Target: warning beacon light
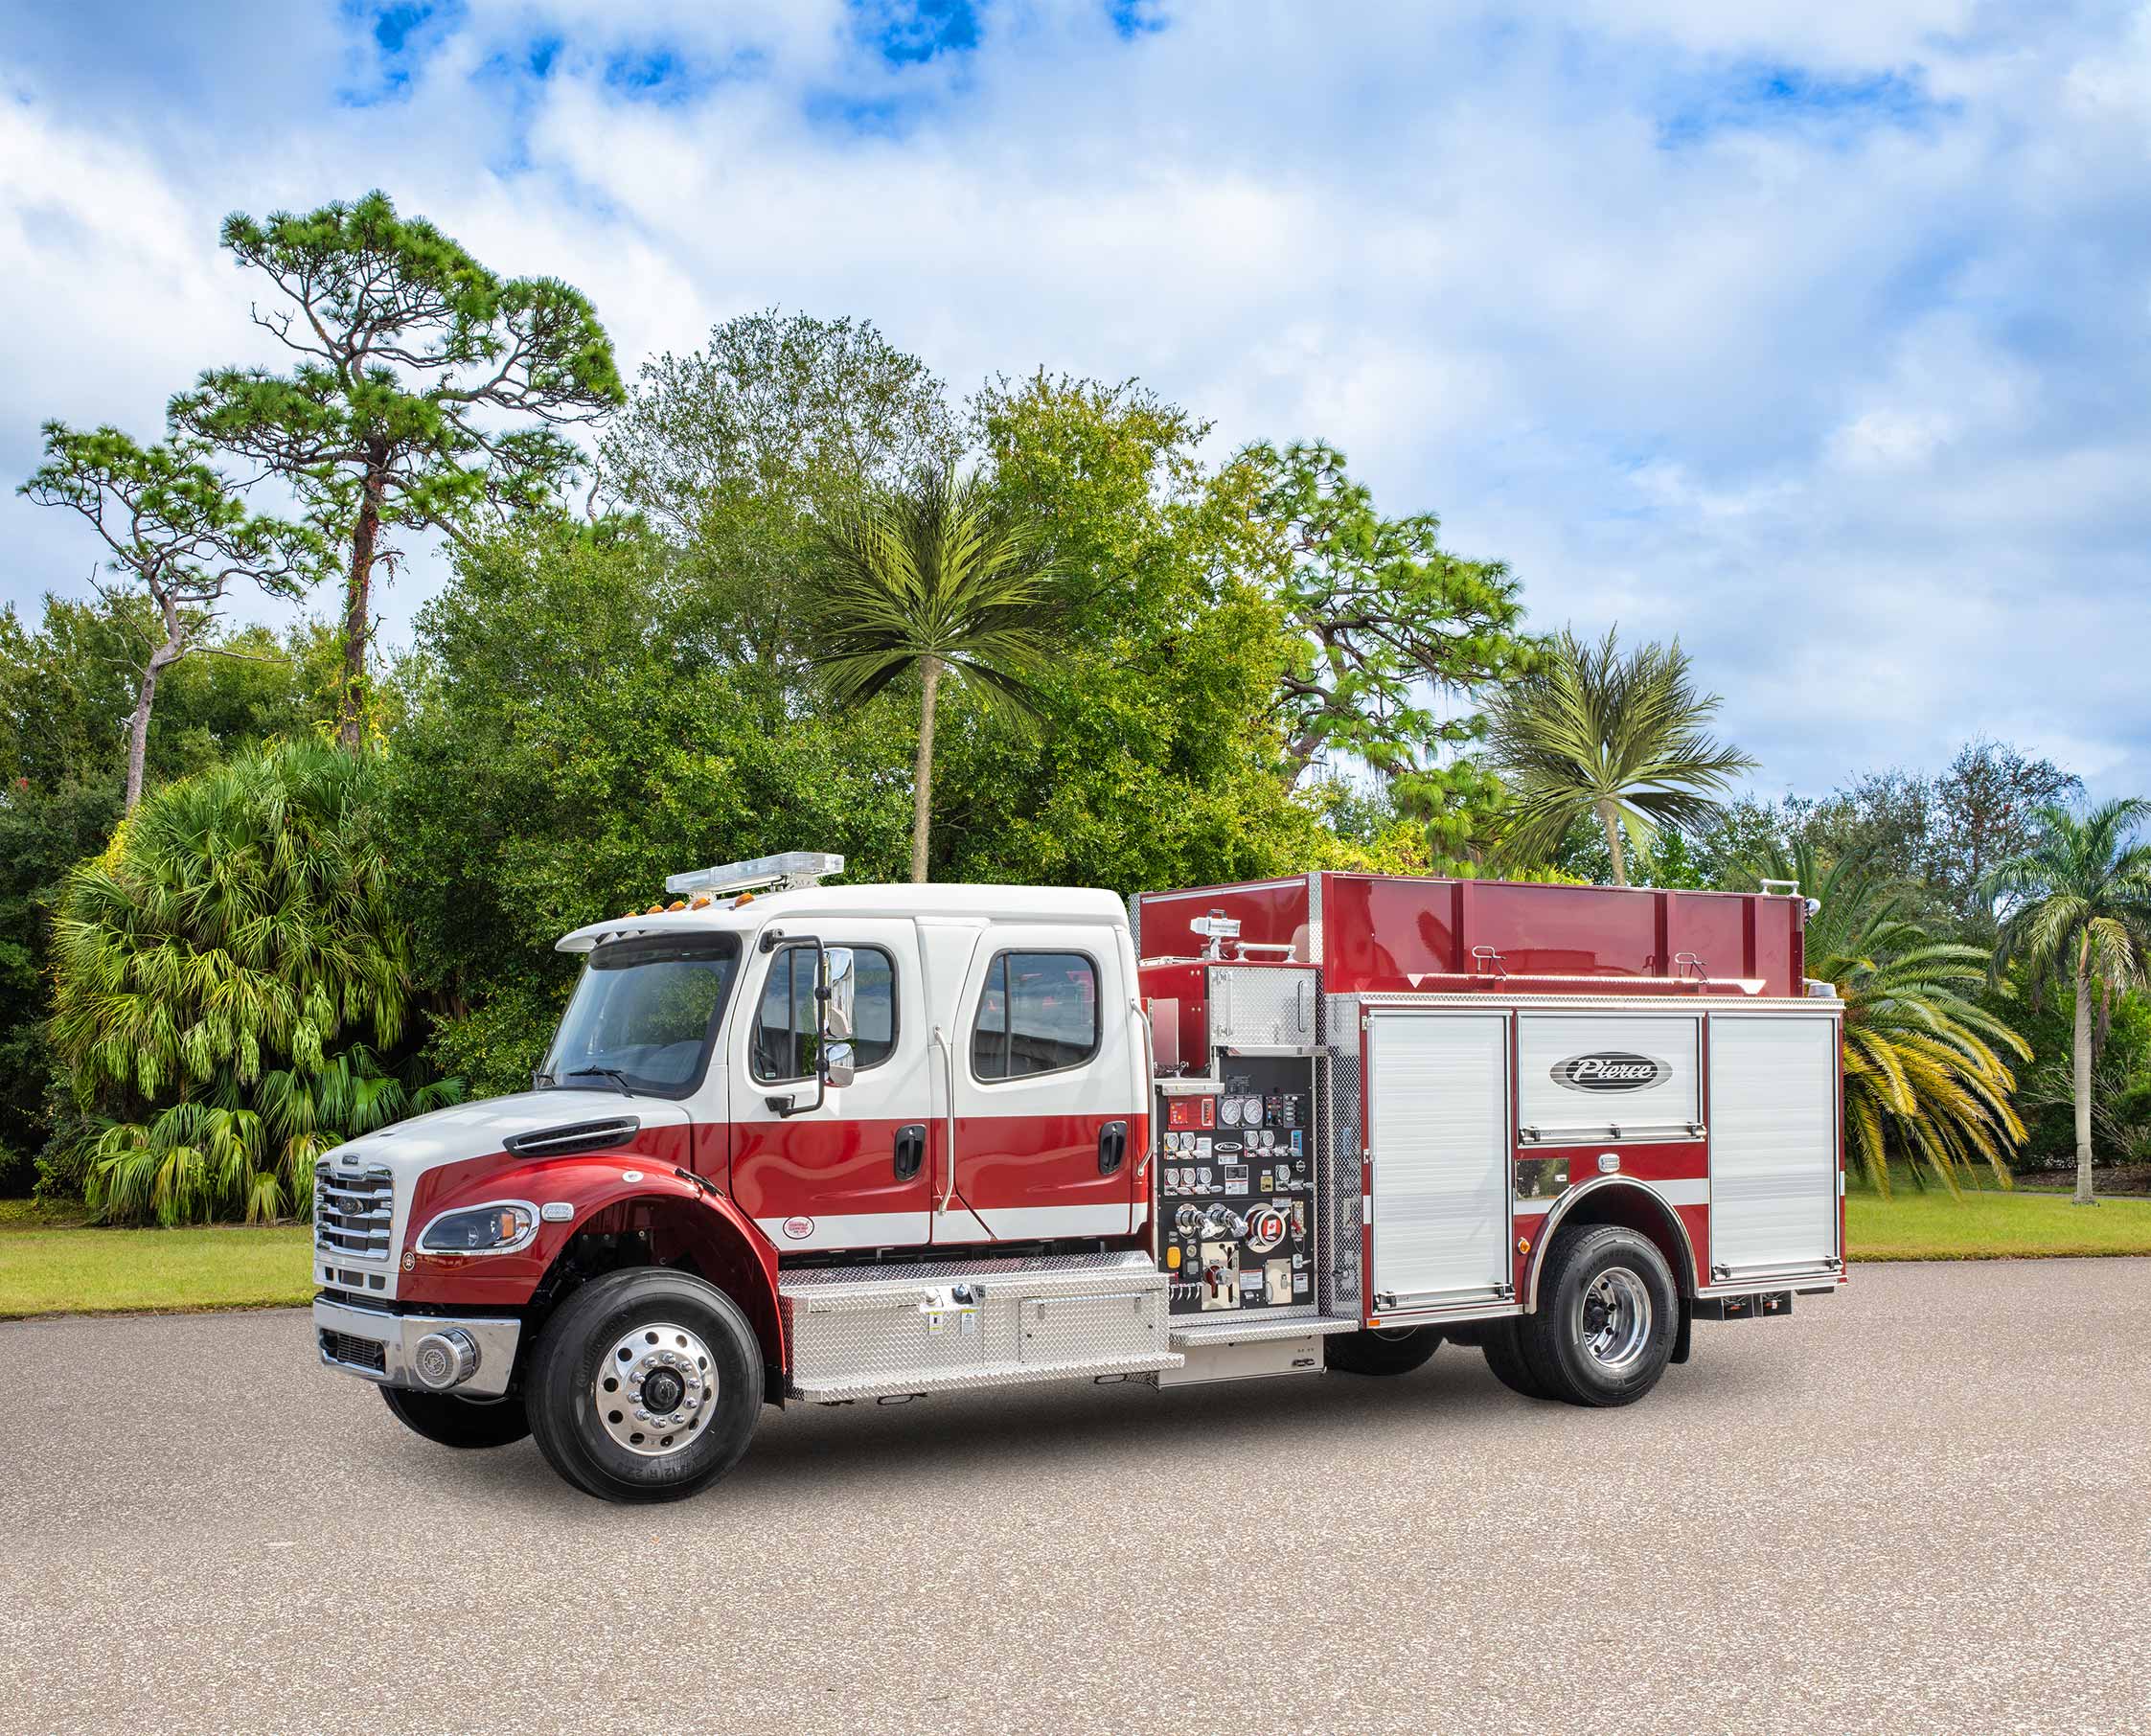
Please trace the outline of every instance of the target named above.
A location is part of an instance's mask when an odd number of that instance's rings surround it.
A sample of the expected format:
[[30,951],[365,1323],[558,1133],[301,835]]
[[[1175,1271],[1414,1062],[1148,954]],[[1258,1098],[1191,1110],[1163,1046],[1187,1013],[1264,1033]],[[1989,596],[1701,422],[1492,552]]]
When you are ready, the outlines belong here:
[[839,853],[789,852],[669,876],[665,882],[666,892],[677,896],[705,895],[716,896],[774,886],[789,890],[815,887],[823,878],[842,873],[846,858]]

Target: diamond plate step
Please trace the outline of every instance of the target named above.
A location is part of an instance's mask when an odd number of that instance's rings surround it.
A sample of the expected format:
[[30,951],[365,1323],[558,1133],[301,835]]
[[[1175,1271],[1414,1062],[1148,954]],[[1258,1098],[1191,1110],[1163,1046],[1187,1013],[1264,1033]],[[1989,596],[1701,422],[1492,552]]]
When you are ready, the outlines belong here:
[[1228,1342],[1251,1342],[1346,1333],[1361,1329],[1362,1322],[1354,1317],[1326,1317],[1311,1314],[1281,1317],[1266,1313],[1258,1319],[1224,1318],[1172,1326],[1169,1339],[1176,1349]]

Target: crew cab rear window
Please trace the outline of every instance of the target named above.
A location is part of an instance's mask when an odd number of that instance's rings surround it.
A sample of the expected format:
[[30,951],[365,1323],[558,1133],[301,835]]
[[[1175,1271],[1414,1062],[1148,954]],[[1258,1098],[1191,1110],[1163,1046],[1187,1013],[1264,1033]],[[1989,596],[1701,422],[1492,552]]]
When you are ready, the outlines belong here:
[[[752,1072],[758,1081],[773,1083],[807,1079],[816,1072],[817,1016],[813,994],[818,961],[814,948],[794,946],[782,948],[771,961],[752,1039]],[[855,1013],[854,1064],[859,1071],[881,1063],[894,1052],[896,1030],[894,964],[890,954],[878,947],[854,948]]]
[[1097,974],[1094,961],[1080,953],[1008,952],[997,954],[991,963],[973,1033],[973,1068],[981,1081],[1021,1078],[1081,1065],[1096,1052],[1099,1042]]

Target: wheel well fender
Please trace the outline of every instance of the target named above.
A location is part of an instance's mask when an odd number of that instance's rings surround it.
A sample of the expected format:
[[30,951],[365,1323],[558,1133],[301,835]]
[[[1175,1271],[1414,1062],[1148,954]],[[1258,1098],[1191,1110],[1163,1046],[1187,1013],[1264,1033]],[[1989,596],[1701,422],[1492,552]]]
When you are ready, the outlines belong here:
[[1629,1228],[1648,1238],[1664,1257],[1681,1297],[1694,1297],[1697,1268],[1691,1240],[1676,1210],[1646,1182],[1628,1176],[1605,1176],[1583,1184],[1559,1200],[1537,1235],[1525,1283],[1523,1309],[1528,1313],[1537,1312],[1539,1283],[1545,1261],[1559,1232],[1573,1227],[1613,1225]]
[[610,1197],[586,1201],[575,1234],[558,1252],[539,1289],[552,1307],[587,1277],[638,1264],[688,1269],[721,1291],[739,1307],[756,1335],[766,1366],[782,1377],[789,1365],[777,1291],[778,1268],[776,1251],[729,1200],[698,1183],[653,1193],[645,1185],[627,1184]]

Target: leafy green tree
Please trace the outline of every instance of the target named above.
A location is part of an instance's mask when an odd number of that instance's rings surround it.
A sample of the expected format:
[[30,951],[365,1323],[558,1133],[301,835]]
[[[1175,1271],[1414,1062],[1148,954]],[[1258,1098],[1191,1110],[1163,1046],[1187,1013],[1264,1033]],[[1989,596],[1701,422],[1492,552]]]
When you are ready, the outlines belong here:
[[1428,824],[1438,857],[1463,857],[1483,833],[1499,790],[1471,755],[1483,728],[1479,713],[1461,704],[1530,670],[1538,659],[1538,643],[1522,634],[1519,586],[1503,562],[1469,560],[1441,548],[1438,520],[1431,513],[1386,519],[1376,511],[1370,491],[1348,475],[1344,453],[1319,443],[1250,446],[1238,458],[1256,477],[1255,514],[1270,534],[1268,581],[1299,645],[1279,676],[1278,711],[1285,734],[1284,771],[1294,784],[1339,757],[1361,761],[1391,784],[1399,808]]
[[85,518],[106,548],[108,570],[145,594],[156,610],[161,635],[139,667],[126,741],[125,809],[130,813],[141,799],[152,709],[161,678],[171,666],[194,651],[235,582],[251,582],[272,597],[296,601],[319,568],[320,544],[307,530],[250,513],[223,477],[206,463],[208,446],[185,440],[145,447],[110,425],[80,432],[55,421],[44,424],[44,463],[17,491],[39,504],[68,507]]
[[1247,465],[1206,468],[1200,455],[1208,425],[1140,386],[1050,377],[994,381],[972,400],[973,445],[986,454],[995,493],[1053,541],[1067,624],[1062,647],[1037,679],[1043,726],[1022,742],[978,720],[959,692],[937,740],[935,877],[1134,888],[1201,884],[1319,866],[1401,866],[1425,859],[1426,832],[1408,820],[1376,821],[1379,836],[1342,838],[1324,822],[1335,803],[1334,780],[1294,790],[1277,773],[1284,754],[1277,682],[1300,650],[1272,588],[1275,530],[1256,514],[1262,478]]
[[1985,879],[1986,896],[2003,901],[2004,914],[1995,954],[2001,964],[2018,958],[2038,976],[2062,978],[2073,995],[2072,1070],[2076,1146],[2076,1204],[2095,1204],[2093,1182],[2094,1002],[2101,994],[2143,986],[2151,951],[2151,842],[2139,842],[2135,832],[2151,813],[2151,800],[2107,801],[2080,816],[2065,807],[2049,806],[2036,815],[2041,834],[2034,845],[1996,866]]
[[121,810],[121,787],[116,772],[91,782],[36,788],[19,774],[0,795],[0,1193],[26,1192],[34,1175],[34,1159],[46,1141],[57,1073],[46,1029],[52,994],[48,963],[53,909],[67,870],[105,847]]
[[1491,699],[1489,740],[1494,765],[1508,779],[1514,804],[1503,828],[1509,852],[1541,857],[1554,850],[1578,816],[1594,814],[1603,830],[1614,885],[1629,884],[1622,827],[1647,849],[1662,824],[1702,828],[1723,811],[1717,796],[1756,761],[1709,736],[1705,727],[1721,700],[1697,689],[1682,647],[1646,644],[1623,657],[1611,628],[1600,642],[1589,644],[1564,629],[1545,665],[1497,692]]
[[920,359],[895,349],[870,322],[780,315],[773,308],[716,325],[703,350],[645,362],[623,412],[609,423],[598,445],[606,494],[647,515],[679,555],[742,672],[764,677],[764,704],[776,717],[811,684],[799,612],[800,581],[811,569],[819,520],[872,489],[893,487],[927,465],[953,465],[962,447],[941,383]]
[[[2002,977],[1988,1004],[2032,1044],[2033,1056],[2020,1099],[2029,1131],[2016,1164],[2019,1173],[2075,1166],[2074,991],[2040,980],[2018,962]],[[2092,1109],[2093,1145],[2112,1161],[2128,1164],[2151,1161],[2151,998],[2136,991],[2115,994],[2101,993],[2094,1017]]]
[[1935,819],[1930,852],[1929,880],[1965,927],[1986,939],[1995,933],[1994,910],[1983,889],[1994,867],[2029,848],[2038,836],[2041,810],[2080,800],[2083,781],[2043,758],[2028,758],[2006,743],[1981,738],[1966,744],[1934,782]]
[[1796,880],[1820,905],[1806,928],[1806,973],[1833,984],[1844,1005],[1844,1108],[1850,1154],[1870,1187],[1889,1193],[1889,1161],[1898,1158],[1956,1193],[1962,1175],[1983,1162],[2005,1187],[2010,1181],[2008,1159],[2026,1132],[2013,1099],[2018,1082],[2002,1052],[2028,1059],[2032,1050],[2020,1035],[1976,998],[1987,976],[1988,955],[1979,948],[1936,939],[1916,918],[1917,900],[1905,884],[1877,875],[1860,861],[1828,862],[1807,844],[1771,853],[1753,865],[1755,877]]
[[[164,630],[160,615],[147,597],[132,592],[84,601],[48,596],[34,626],[0,608],[0,1193],[28,1185],[34,1157],[70,1114],[49,1041],[52,922],[69,869],[106,849],[123,806],[122,744],[135,702],[135,674]],[[209,768],[235,752],[279,737],[310,738],[334,711],[334,680],[341,662],[331,634],[317,623],[300,623],[281,638],[257,626],[231,631],[216,621],[188,624],[195,651],[164,672],[147,737],[146,774],[148,788]]]
[[809,624],[814,659],[838,705],[861,704],[916,672],[922,688],[914,766],[910,879],[921,884],[927,879],[935,715],[940,683],[946,674],[971,685],[975,697],[1019,716],[1037,715],[1036,675],[1055,647],[1063,617],[1056,605],[1052,551],[1030,527],[1001,512],[984,481],[928,468],[902,491],[883,491],[833,514],[823,535]]
[[378,761],[309,742],[278,745],[152,792],[100,857],[70,874],[56,926],[53,1038],[79,1106],[103,1128],[87,1153],[86,1196],[108,1215],[162,1221],[237,1214],[263,1221],[303,1208],[310,1196],[313,1157],[395,1105],[372,1054],[355,1053],[362,1039],[385,1053],[403,1043],[414,1003],[409,934],[390,905],[389,870],[375,819],[381,776]]
[[900,878],[912,804],[894,768],[909,749],[909,729],[894,697],[835,717],[804,709],[777,729],[762,721],[752,674],[729,661],[730,627],[661,537],[630,520],[585,527],[538,524],[458,550],[451,582],[420,614],[407,716],[387,757],[389,849],[416,938],[415,972],[444,1002],[430,1050],[438,1064],[486,1093],[526,1085],[575,976],[552,945],[566,929],[651,902],[671,872],[806,846],[846,854],[854,879]]
[[241,266],[262,272],[284,303],[253,318],[299,358],[286,376],[250,368],[210,371],[171,405],[175,424],[280,473],[349,546],[343,625],[345,673],[338,731],[346,747],[357,748],[365,733],[372,579],[376,564],[398,554],[383,538],[400,529],[432,529],[466,537],[489,508],[503,513],[545,509],[575,477],[581,455],[560,427],[604,416],[625,399],[610,342],[587,298],[555,278],[499,278],[423,217],[402,217],[378,191],[305,215],[276,214],[263,222],[237,213],[224,221],[221,240]]

